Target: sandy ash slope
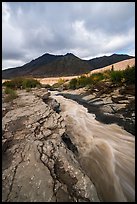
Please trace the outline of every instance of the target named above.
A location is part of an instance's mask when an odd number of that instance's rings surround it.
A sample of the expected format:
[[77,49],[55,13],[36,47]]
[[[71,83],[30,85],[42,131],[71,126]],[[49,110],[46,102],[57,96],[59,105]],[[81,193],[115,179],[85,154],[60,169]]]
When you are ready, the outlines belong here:
[[131,67],[135,65],[135,58],[132,59],[124,60],[113,64],[105,67],[103,67],[99,69],[91,71],[90,74],[95,73],[102,72],[107,70],[111,70],[112,69],[112,65],[113,65],[113,69],[116,70],[122,70],[126,69],[128,65]]

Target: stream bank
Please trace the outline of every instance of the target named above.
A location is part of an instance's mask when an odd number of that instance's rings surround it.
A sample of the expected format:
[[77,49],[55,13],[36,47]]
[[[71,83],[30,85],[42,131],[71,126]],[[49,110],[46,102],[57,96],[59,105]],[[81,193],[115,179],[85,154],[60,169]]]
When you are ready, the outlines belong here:
[[97,86],[91,91],[85,91],[85,89],[79,89],[80,91],[76,90],[70,91],[64,91],[59,93],[59,95],[61,95],[65,97],[66,98],[73,100],[87,108],[89,113],[95,114],[95,119],[105,124],[113,124],[113,123],[117,124],[133,135],[135,135],[135,85],[121,86],[123,87],[115,86],[109,83],[104,85],[104,83],[101,87],[101,84]]
[[95,115],[88,112],[87,108],[70,99],[66,99],[62,96],[54,93],[52,93],[52,97],[57,100],[60,104],[61,111],[60,113],[64,119],[66,124],[66,132],[72,142],[78,153],[77,158],[81,167],[95,185],[98,193],[99,199],[106,202],[134,202],[135,198],[135,137],[130,133],[125,130],[116,124],[104,124],[100,122],[95,119]]

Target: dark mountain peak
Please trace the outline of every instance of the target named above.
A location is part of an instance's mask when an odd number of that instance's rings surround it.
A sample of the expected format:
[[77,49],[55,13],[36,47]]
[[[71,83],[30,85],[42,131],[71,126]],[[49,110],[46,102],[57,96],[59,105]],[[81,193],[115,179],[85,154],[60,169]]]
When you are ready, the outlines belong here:
[[86,73],[92,70],[93,70],[104,67],[123,60],[134,58],[134,57],[128,55],[116,54],[116,53],[110,56],[105,56],[94,58],[90,60],[83,60],[71,53],[68,53],[64,55],[55,55],[47,53],[46,53],[41,56],[19,67],[7,69],[2,71],[2,79],[6,79],[19,76],[24,76],[45,77],[50,77],[67,76],[78,75]]
[[39,57],[35,59],[34,59],[28,63],[27,63],[21,67],[25,67],[24,68],[26,67],[27,70],[29,66],[29,69],[31,66],[31,71],[32,71],[37,68],[41,66],[44,66],[58,59],[59,58],[60,58],[64,55],[55,55],[47,53],[44,54]]
[[64,56],[74,56],[74,54],[70,53],[68,53]]
[[37,58],[35,59],[44,58],[52,58],[57,56],[52,54],[46,53]]
[[132,58],[135,56],[130,56],[126,54],[119,54],[115,53],[107,57],[127,57],[130,58],[128,57]]
[[117,54],[115,53],[109,56],[117,56],[122,54]]
[[68,53],[63,56],[66,58],[73,59],[77,59],[82,60],[80,58],[76,56],[72,53]]
[[42,57],[51,57],[64,56],[62,55],[55,55],[50,53],[46,53],[41,56]]

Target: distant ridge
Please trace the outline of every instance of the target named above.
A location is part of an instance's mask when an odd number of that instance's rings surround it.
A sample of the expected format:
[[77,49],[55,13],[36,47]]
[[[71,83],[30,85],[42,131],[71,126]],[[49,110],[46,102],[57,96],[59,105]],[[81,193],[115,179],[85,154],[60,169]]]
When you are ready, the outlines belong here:
[[95,69],[101,68],[115,63],[125,60],[130,59],[135,57],[124,54],[113,54],[110,56],[106,56],[94,58],[90,60],[89,61],[89,62],[94,68]]
[[135,57],[127,55],[121,54],[114,54],[110,56],[106,56],[94,58],[89,60],[83,60],[71,53],[68,53],[64,55],[55,55],[46,53],[41,56],[27,63],[22,66],[14,68],[10,68],[2,71],[2,78],[4,79],[8,79],[20,76],[24,76],[41,77],[39,78],[46,77],[50,77],[71,76],[83,74],[84,74],[90,71],[104,67],[117,62],[133,58]]
[[124,60],[116,63],[111,64],[111,65],[105,66],[105,67],[93,70],[90,72],[89,71],[89,75],[94,73],[103,72],[107,70],[111,70],[112,69],[112,64],[113,66],[113,70],[116,70],[114,71],[119,70],[124,70],[128,67],[126,66],[130,66],[131,67],[135,65],[135,58],[131,58],[131,59]]

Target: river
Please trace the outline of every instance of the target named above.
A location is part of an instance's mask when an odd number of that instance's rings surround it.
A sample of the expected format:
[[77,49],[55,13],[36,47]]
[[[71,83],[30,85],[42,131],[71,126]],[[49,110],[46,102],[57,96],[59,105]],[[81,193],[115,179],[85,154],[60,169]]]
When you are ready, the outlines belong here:
[[55,94],[58,92],[51,92],[51,96],[57,100],[60,104],[61,108],[61,113],[64,118],[66,122],[67,132],[73,142],[77,146],[78,152],[78,159],[80,164],[82,168],[92,181],[94,183],[98,193],[100,200],[106,202],[135,202],[135,137],[131,134],[126,131],[119,126],[115,124],[104,124],[100,122],[95,119],[95,115],[88,112],[87,108],[84,107],[71,99],[67,99],[62,96]]

